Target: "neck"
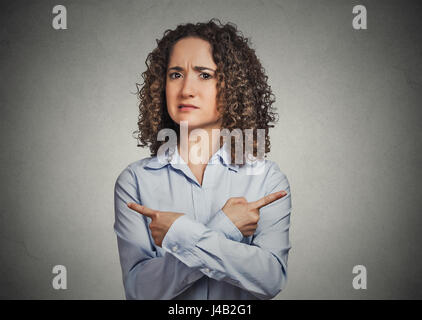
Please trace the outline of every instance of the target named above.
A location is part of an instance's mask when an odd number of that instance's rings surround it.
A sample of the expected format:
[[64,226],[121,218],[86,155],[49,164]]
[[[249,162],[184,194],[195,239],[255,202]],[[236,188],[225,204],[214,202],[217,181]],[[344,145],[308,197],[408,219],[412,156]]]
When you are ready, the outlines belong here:
[[180,141],[177,147],[180,155],[183,159],[188,165],[201,165],[206,166],[211,157],[217,152],[220,147],[220,131],[214,129],[221,129],[219,128],[199,128],[202,130],[197,130],[189,128],[184,134],[180,133]]

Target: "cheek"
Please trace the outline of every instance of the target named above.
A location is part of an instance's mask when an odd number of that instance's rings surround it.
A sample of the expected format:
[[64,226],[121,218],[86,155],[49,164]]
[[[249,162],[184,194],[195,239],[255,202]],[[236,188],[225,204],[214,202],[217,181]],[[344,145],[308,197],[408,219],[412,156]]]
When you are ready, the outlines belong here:
[[212,101],[211,105],[214,115],[217,115],[218,114],[217,109],[217,97],[216,99],[217,94],[217,90],[215,88],[212,92],[212,94],[210,96],[210,101]]
[[168,82],[166,82],[165,88],[166,94],[170,96],[174,96],[177,93],[178,87],[176,83]]
[[206,99],[209,103],[208,104],[211,108],[212,110],[216,110],[216,108],[217,102],[216,104],[217,89],[214,87],[208,87],[203,91],[206,97]]
[[173,106],[175,102],[173,93],[171,87],[167,86],[166,87],[165,91],[166,103],[166,108],[168,113],[172,118],[172,115],[174,114],[173,110],[175,108],[171,106]]
[[167,101],[170,99],[171,99],[171,87],[167,85],[166,84],[165,90],[165,94]]

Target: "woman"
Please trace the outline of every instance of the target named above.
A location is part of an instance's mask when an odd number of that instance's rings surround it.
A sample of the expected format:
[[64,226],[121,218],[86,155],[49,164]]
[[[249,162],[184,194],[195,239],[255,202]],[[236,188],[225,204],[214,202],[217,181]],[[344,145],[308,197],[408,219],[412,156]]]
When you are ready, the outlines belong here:
[[[180,25],[174,30],[167,30],[155,49],[147,58],[147,70],[143,74],[144,84],[140,92],[139,140],[142,146],[149,146],[152,156],[130,164],[119,176],[115,185],[115,230],[117,237],[125,291],[127,299],[272,299],[284,288],[287,280],[287,260],[290,247],[289,234],[291,203],[289,182],[276,163],[258,156],[259,139],[253,135],[251,145],[256,158],[243,157],[241,163],[234,163],[240,140],[224,142],[221,129],[244,132],[248,129],[264,129],[265,135],[261,140],[266,152],[270,151],[268,131],[276,116],[271,106],[274,101],[263,69],[254,52],[232,23],[223,25],[215,18],[206,23]],[[160,157],[160,149],[165,143],[159,133],[161,129],[172,129],[177,136],[177,143],[164,151],[165,157]],[[183,138],[183,128],[189,136],[198,130],[202,132],[200,140]],[[199,152],[201,161],[192,161]],[[240,145],[246,148],[246,137]],[[260,169],[251,174],[251,168]]]

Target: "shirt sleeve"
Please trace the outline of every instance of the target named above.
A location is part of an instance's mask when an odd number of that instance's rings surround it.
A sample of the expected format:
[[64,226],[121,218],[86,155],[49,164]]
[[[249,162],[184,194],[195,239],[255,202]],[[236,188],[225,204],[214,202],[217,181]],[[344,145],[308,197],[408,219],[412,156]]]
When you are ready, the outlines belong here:
[[147,218],[134,211],[127,207],[127,202],[133,202],[142,204],[138,191],[137,181],[135,175],[128,166],[119,176],[115,184],[114,194],[115,214],[114,230],[117,236],[117,239],[125,293],[127,299],[172,299],[194,284],[196,281],[204,276],[200,271],[190,268],[178,259],[173,256],[168,254],[158,257],[154,246],[150,239]]
[[220,232],[223,236],[231,240],[239,242],[243,239],[243,235],[241,232],[227,216],[221,208],[206,224],[206,226],[213,230]]
[[[172,299],[193,285],[196,281],[205,275],[199,270],[188,266],[174,256],[169,254],[159,257],[150,236],[148,219],[127,207],[128,202],[142,203],[136,177],[131,168],[127,167],[117,178],[114,189],[115,220],[114,229],[116,233],[125,294],[127,299]],[[220,210],[206,225],[223,235],[240,241],[243,237],[239,230],[232,224],[229,218]]]
[[[168,252],[190,267],[201,270],[206,276],[219,281],[224,281],[248,291],[260,299],[270,299],[276,296],[285,286],[287,282],[287,265],[288,253],[291,247],[289,239],[290,216],[292,207],[291,200],[290,186],[286,175],[281,172],[277,164],[273,163],[269,170],[265,183],[268,187],[265,195],[278,191],[285,190],[288,195],[260,209],[260,218],[257,228],[250,244],[241,243],[227,238],[220,232],[215,231],[185,215],[175,220],[163,240],[162,247]],[[259,199],[248,199],[252,201]]]

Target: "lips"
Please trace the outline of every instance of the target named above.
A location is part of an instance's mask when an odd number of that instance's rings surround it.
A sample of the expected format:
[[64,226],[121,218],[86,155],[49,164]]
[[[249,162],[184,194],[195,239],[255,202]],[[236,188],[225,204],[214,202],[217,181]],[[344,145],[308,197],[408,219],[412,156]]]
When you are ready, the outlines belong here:
[[200,108],[194,105],[188,104],[182,104],[177,107],[180,109],[198,109]]

